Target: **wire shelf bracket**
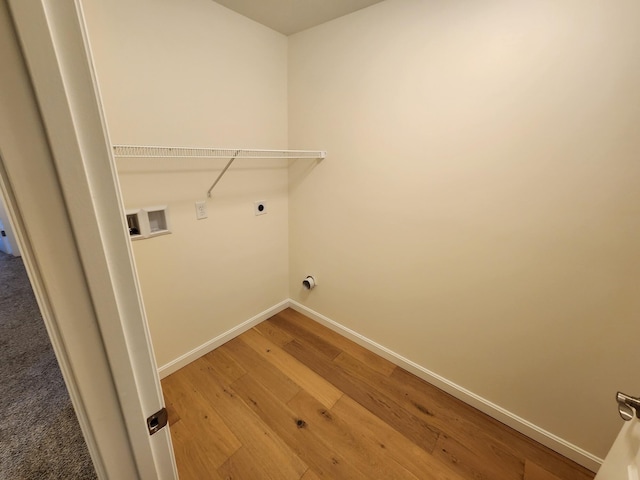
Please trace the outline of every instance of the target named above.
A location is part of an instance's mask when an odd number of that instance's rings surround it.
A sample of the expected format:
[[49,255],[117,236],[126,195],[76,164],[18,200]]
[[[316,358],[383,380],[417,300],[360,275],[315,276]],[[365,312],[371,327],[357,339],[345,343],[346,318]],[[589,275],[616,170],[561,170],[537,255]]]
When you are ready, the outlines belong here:
[[127,145],[113,145],[114,156],[118,158],[228,158],[229,160],[207,192],[207,196],[211,198],[211,192],[218,183],[234,161],[239,158],[266,159],[324,159],[327,155],[326,151],[298,150],[268,150],[246,149],[209,148],[150,146]]

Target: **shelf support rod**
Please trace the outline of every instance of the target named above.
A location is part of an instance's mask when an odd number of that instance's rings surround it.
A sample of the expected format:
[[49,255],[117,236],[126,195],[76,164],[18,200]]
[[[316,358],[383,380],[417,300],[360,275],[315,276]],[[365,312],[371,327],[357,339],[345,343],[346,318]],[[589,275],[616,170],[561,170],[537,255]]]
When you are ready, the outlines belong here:
[[228,162],[214,182],[207,192],[208,199],[209,198],[211,198],[211,192],[231,165],[236,158],[240,151],[241,150],[237,150],[234,155]]

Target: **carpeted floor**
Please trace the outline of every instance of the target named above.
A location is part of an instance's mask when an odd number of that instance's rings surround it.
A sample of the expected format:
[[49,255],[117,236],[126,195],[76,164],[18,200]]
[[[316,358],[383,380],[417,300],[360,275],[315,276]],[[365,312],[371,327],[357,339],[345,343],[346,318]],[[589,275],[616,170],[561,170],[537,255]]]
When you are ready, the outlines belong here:
[[13,480],[76,479],[95,479],[96,475],[56,360],[42,319],[21,259],[0,252],[0,478]]

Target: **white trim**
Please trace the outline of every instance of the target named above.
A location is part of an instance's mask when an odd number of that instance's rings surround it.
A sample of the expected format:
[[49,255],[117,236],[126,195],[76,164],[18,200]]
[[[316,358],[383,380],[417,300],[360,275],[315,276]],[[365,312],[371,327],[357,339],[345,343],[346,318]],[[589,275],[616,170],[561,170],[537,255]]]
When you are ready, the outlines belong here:
[[95,436],[89,418],[88,408],[79,386],[69,355],[68,349],[64,342],[60,324],[54,313],[54,309],[51,305],[52,301],[45,287],[44,277],[36,261],[36,255],[30,239],[25,233],[27,231],[21,214],[16,207],[17,203],[12,189],[7,181],[8,175],[4,167],[2,155],[0,153],[0,194],[4,200],[8,216],[14,227],[17,243],[23,255],[22,259],[47,332],[70,398],[97,476],[100,479],[109,477],[102,458],[98,441]]
[[164,378],[190,363],[194,361],[243,333],[258,324],[284,310],[290,306],[290,300],[287,299],[262,312],[231,329],[219,335],[187,353],[164,365],[158,369],[160,378]]
[[[0,142],[2,149],[0,172],[3,194],[23,249],[23,259],[82,431],[99,479],[136,477],[137,471],[120,405],[86,283],[86,279],[71,230],[70,215],[65,206],[36,100],[14,28],[19,22],[15,10],[11,10],[7,2],[0,2],[0,60],[4,68],[0,77]],[[21,8],[37,6],[34,2],[21,2]],[[28,23],[32,23],[33,16],[29,16]]]
[[289,299],[279,303],[185,354],[159,368],[160,378],[164,378],[255,326],[289,307],[301,313],[386,359],[475,408],[545,446],[593,471],[597,471],[604,460],[600,458],[474,393],[431,371],[356,332],[305,306],[294,300]]
[[[52,162],[46,172],[33,169],[37,176],[54,183],[67,221],[48,229],[46,238],[67,235],[73,259],[77,265],[79,290],[71,317],[77,316],[79,324],[96,337],[96,348],[76,329],[68,328],[63,340],[70,352],[78,350],[70,365],[87,377],[97,370],[89,356],[99,351],[104,357],[104,367],[101,371],[110,383],[106,389],[90,378],[79,379],[78,384],[96,398],[96,408],[103,404],[111,406],[118,413],[109,415],[105,408],[88,411],[88,423],[95,424],[94,433],[102,439],[99,451],[110,478],[139,478],[178,479],[170,436],[166,430],[150,437],[145,419],[163,406],[163,399],[135,271],[129,239],[123,220],[124,214],[113,160],[90,56],[90,51],[79,0],[64,2],[49,0],[30,2],[8,1],[30,76],[42,122],[45,128]],[[47,245],[36,251],[38,257],[44,259],[60,257],[59,252]],[[44,284],[53,291],[68,291],[72,285],[64,281],[51,282]],[[34,215],[48,214],[49,202],[43,200],[33,211]],[[81,302],[86,303],[87,314],[81,315]],[[119,429],[125,434],[117,437],[111,433]],[[57,269],[64,275],[70,266]],[[35,167],[30,157],[27,166]]]
[[503,408],[464,388],[394,352],[387,348],[309,308],[293,300],[289,300],[289,306],[295,310],[338,333],[352,340],[356,343],[414,374],[424,380],[499,421],[568,458],[593,471],[597,471],[602,463],[602,459],[584,450]]

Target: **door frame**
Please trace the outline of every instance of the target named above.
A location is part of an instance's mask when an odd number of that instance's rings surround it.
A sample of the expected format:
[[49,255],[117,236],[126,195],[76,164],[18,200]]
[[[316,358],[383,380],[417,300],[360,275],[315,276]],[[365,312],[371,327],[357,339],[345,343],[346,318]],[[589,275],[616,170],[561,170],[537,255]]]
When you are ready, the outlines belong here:
[[4,68],[0,72],[0,186],[40,309],[99,478],[147,478],[178,479],[168,427],[150,436],[145,419],[163,407],[162,391],[151,344],[124,215],[116,171],[93,68],[80,1],[36,0],[0,0],[0,60]]

